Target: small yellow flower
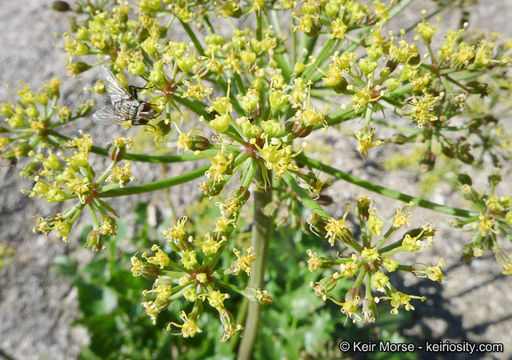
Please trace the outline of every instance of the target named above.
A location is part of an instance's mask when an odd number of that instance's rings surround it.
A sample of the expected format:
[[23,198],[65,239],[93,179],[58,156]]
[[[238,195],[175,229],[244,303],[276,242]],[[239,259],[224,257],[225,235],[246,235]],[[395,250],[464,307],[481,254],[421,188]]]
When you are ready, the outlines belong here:
[[348,215],[349,210],[348,208],[342,219],[338,220],[333,218],[329,218],[325,227],[326,232],[327,231],[326,235],[331,246],[334,246],[335,239],[339,239],[343,241],[350,241],[352,237],[352,234],[345,223],[346,218]]
[[108,180],[114,183],[119,184],[120,187],[123,187],[131,181],[135,180],[135,179],[132,174],[130,168],[130,162],[126,161],[124,166],[122,167],[115,167],[112,173],[109,177]]
[[190,337],[194,337],[198,333],[202,333],[202,331],[197,325],[195,319],[191,317],[189,318],[183,310],[182,310],[180,314],[180,318],[182,319],[183,323],[182,325],[172,322],[167,326],[167,330],[170,331],[171,329],[171,325],[181,328],[181,335],[185,338]]
[[272,297],[270,296],[266,290],[260,291],[262,290],[257,290],[256,297],[257,300],[260,304],[265,305],[272,303],[273,301]]
[[135,277],[142,276],[149,279],[153,279],[160,274],[157,266],[153,264],[146,263],[142,261],[135,256],[132,256],[131,259],[132,268],[131,269],[132,275]]
[[475,55],[474,51],[475,47],[464,42],[461,42],[458,47],[458,51],[452,55],[452,59],[454,59],[457,63],[465,65],[468,65]]
[[426,41],[424,42],[430,43],[432,38],[434,35],[437,29],[431,24],[427,22],[426,22],[424,18],[423,21],[417,25],[416,30],[417,33],[421,35],[421,37]]
[[109,216],[104,216],[106,217],[103,217],[101,225],[99,230],[102,234],[111,236],[116,235],[117,231],[117,224],[115,219]]
[[389,272],[393,272],[394,271],[398,268],[399,264],[399,262],[391,258],[386,258],[388,257],[384,258],[382,262],[382,266]]
[[481,214],[479,217],[478,228],[479,232],[484,234],[485,233],[489,231],[493,231],[494,225],[492,219],[486,217],[485,215]]
[[196,252],[193,250],[187,250],[181,252],[182,262],[185,268],[189,270],[195,267],[196,263],[197,265]]
[[213,88],[207,88],[202,84],[199,76],[196,78],[197,82],[195,85],[185,80],[184,79],[183,84],[186,86],[187,90],[183,93],[182,98],[188,98],[186,97],[196,98],[200,100],[201,100],[209,94],[213,92]]
[[355,134],[358,140],[357,151],[363,156],[365,160],[369,149],[382,145],[384,143],[380,140],[374,140],[374,136],[375,128],[370,128],[359,131],[356,131]]
[[56,219],[54,223],[54,227],[56,232],[57,232],[57,236],[61,237],[64,242],[69,242],[69,240],[68,236],[72,225],[65,221],[58,219]]
[[225,308],[223,302],[230,297],[229,294],[223,293],[217,290],[213,290],[215,291],[212,291],[207,294],[201,294],[197,297],[204,301],[207,297],[210,306],[211,306],[219,311],[220,311]]
[[438,52],[438,56],[442,59],[444,59],[448,58],[454,53],[456,45],[458,42],[464,31],[464,29],[462,29],[457,32],[456,32],[452,29],[451,28],[445,38],[445,42],[443,44],[441,48]]
[[191,302],[195,302],[198,297],[196,289],[196,287],[192,286],[188,287],[187,287],[183,294],[184,298],[188,301]]
[[251,143],[260,151],[260,155],[265,162],[265,166],[270,170],[275,170],[276,175],[280,177],[285,174],[288,170],[294,171],[298,170],[297,166],[293,163],[293,159],[298,153],[294,154],[291,145],[283,145],[278,139],[274,138],[269,141],[266,139],[264,146],[261,148],[256,144],[255,139],[251,139]]
[[389,311],[393,314],[396,315],[398,312],[398,308],[403,305],[406,311],[413,310],[414,310],[414,307],[410,304],[410,300],[414,298],[417,299],[421,299],[419,300],[425,301],[425,297],[421,297],[417,296],[409,295],[396,291],[390,296],[392,297],[380,297],[383,299],[387,299],[391,300],[391,305],[394,307]]
[[[405,235],[402,241],[402,246],[405,251],[413,252],[418,251],[424,248],[432,246],[432,236],[424,236],[425,231],[432,230],[430,227],[424,227],[420,234],[414,237],[409,234]],[[422,241],[425,237],[426,243]]]
[[212,157],[203,153],[201,154],[208,158],[209,158],[212,164],[206,173],[205,173],[209,179],[213,179],[215,183],[221,182],[224,178],[224,174],[230,169],[233,159],[233,154],[231,153],[227,156],[224,155],[224,147],[213,157]]
[[374,287],[377,291],[384,292],[388,288],[389,284],[389,279],[383,272],[379,271],[378,271],[373,274],[372,273],[371,279],[372,287]]
[[242,271],[246,271],[247,275],[251,276],[251,264],[256,259],[253,247],[245,249],[246,255],[240,257],[240,251],[234,248],[233,251],[238,259],[230,266],[229,273],[234,275],[238,275]]
[[206,284],[208,281],[208,275],[206,273],[202,272],[196,275],[196,279],[199,283],[204,284]]
[[308,269],[312,272],[321,267],[323,263],[323,260],[316,255],[318,254],[313,252],[309,249],[307,249],[308,257],[309,255],[308,265]]
[[234,226],[235,221],[224,216],[222,216],[217,220],[216,224],[216,228],[215,226],[214,232],[218,233],[227,231],[229,226],[232,224]]
[[334,38],[342,40],[345,36],[346,31],[348,27],[344,22],[342,17],[340,17],[332,21],[332,30],[329,35],[330,38]]
[[353,322],[360,321],[361,319],[359,315],[357,314],[357,310],[359,306],[360,299],[359,295],[352,298],[354,299],[348,300],[340,304],[341,306],[341,312],[351,319],[353,319]]
[[169,264],[170,260],[169,258],[157,244],[153,245],[151,249],[156,254],[152,257],[148,257],[147,253],[143,252],[142,257],[148,261],[150,263],[158,266],[162,269]]
[[158,313],[159,313],[164,310],[168,307],[170,303],[170,299],[166,299],[162,301],[161,300],[153,301],[142,302],[142,304],[145,309],[147,314],[152,320],[153,324],[156,324],[156,320]]
[[427,276],[430,280],[439,282],[441,283],[444,277],[443,273],[441,272],[440,267],[444,267],[445,266],[443,258],[440,258],[440,259],[437,266],[432,267],[428,267],[427,274]]
[[179,218],[175,226],[170,227],[169,230],[165,230],[162,232],[166,239],[170,241],[175,240],[181,241],[185,238],[187,234],[185,229],[185,225],[187,221],[188,217],[184,216],[180,218]]
[[377,236],[381,236],[382,232],[382,230],[385,224],[383,220],[383,219],[380,218],[376,216],[376,211],[375,211],[369,215],[368,221],[367,223],[371,233]]
[[340,275],[345,278],[349,278],[355,275],[359,269],[359,265],[357,261],[357,257],[354,253],[352,256],[352,260],[341,264],[339,266],[340,271]]
[[403,214],[402,213],[404,207],[407,206],[411,207],[414,204],[410,203],[409,204],[403,205],[398,207],[396,213],[396,214],[393,220],[393,228],[397,229],[405,225],[410,225],[410,220],[408,219],[412,216],[412,212],[410,212]]
[[210,233],[207,233],[204,240],[201,245],[202,247],[202,251],[205,255],[209,255],[214,254],[216,253],[223,243],[227,241],[227,238],[223,235],[220,241],[218,241],[212,237]]
[[361,252],[361,257],[368,261],[370,263],[372,263],[378,260],[380,256],[378,249],[374,248],[364,248]]
[[417,121],[418,127],[423,127],[426,123],[436,121],[438,120],[438,116],[434,112],[435,107],[444,96],[444,93],[440,93],[439,96],[434,97],[432,94],[428,93],[420,97],[412,99],[409,111],[404,112],[405,115],[410,115],[413,119]]

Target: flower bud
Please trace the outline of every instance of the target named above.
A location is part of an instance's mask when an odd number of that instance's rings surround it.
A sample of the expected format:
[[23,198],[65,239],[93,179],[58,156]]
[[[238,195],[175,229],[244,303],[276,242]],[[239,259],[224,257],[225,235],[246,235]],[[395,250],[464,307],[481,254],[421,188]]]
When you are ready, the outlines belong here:
[[78,63],[70,64],[68,66],[68,73],[71,75],[75,76],[89,69],[90,67],[91,66],[84,62],[76,62]]
[[324,292],[324,293],[332,290],[335,288],[339,280],[339,278],[335,278],[334,276],[330,275],[330,276],[323,278],[319,281],[318,285],[320,285],[320,286]]
[[23,171],[26,176],[32,176],[36,174],[38,163],[37,161],[31,161],[33,162],[29,162],[24,168]]
[[311,126],[307,126],[301,122],[300,123],[296,123],[295,119],[290,119],[285,122],[285,129],[289,132],[300,138],[303,138],[307,136],[311,133],[313,129]]
[[202,151],[207,149],[210,147],[210,143],[208,139],[206,137],[199,135],[193,135],[189,137],[191,138],[190,149],[192,151],[197,151],[195,150]]
[[502,177],[499,171],[494,171],[489,175],[488,176],[488,181],[491,188],[495,188],[502,180]]
[[16,148],[14,148],[14,151],[16,158],[26,157],[32,149],[32,147],[26,142],[20,142]]
[[97,252],[103,248],[103,235],[97,230],[91,230],[88,235],[87,238],[85,246],[92,249],[92,250]]
[[345,295],[345,301],[348,302],[354,302],[359,300],[361,296],[360,291],[358,288],[352,288],[348,290]]
[[402,145],[406,143],[408,141],[408,137],[402,134],[398,133],[396,134],[394,134],[391,139],[391,142],[398,145]]
[[112,144],[109,149],[109,158],[113,161],[119,162],[123,159],[126,153],[126,146],[124,145],[120,145]]
[[242,186],[239,189],[238,188],[232,196],[240,202],[240,205],[242,205],[246,203],[250,196],[250,191],[246,188]]
[[80,105],[77,111],[77,115],[80,117],[85,117],[89,115],[91,113],[94,102],[87,102],[81,105]]
[[215,130],[220,133],[222,133],[226,132],[229,128],[231,117],[228,113],[223,115],[217,115],[214,120],[210,121],[210,126]]
[[328,196],[329,195],[320,194],[316,200],[316,202],[320,205],[325,206],[329,205],[333,203],[333,201],[332,197]]
[[427,150],[423,155],[422,159],[420,161],[420,168],[423,173],[425,173],[433,169],[435,165],[436,159],[436,155],[432,152]]
[[371,204],[371,200],[368,196],[364,195],[357,197],[356,203],[357,205],[358,216],[361,220],[365,222],[368,221],[369,215],[369,209]]
[[470,176],[468,174],[464,173],[459,173],[457,177],[458,182],[462,185],[467,185],[471,186],[472,184],[472,180]]
[[327,224],[327,223],[326,219],[314,212],[308,217],[307,222],[308,224],[317,231],[324,235],[326,234],[326,232],[325,228]]
[[269,121],[264,121],[261,123],[261,127],[266,134],[271,138],[276,137],[280,134],[282,130],[281,125],[280,123],[273,120],[267,120]]
[[71,8],[68,2],[64,1],[54,1],[51,6],[52,10],[58,11],[61,12],[66,12],[71,10]]
[[381,80],[387,79],[390,74],[390,69],[386,67],[383,67],[381,70],[379,75],[380,75]]
[[449,158],[453,158],[455,155],[455,150],[453,146],[445,146],[443,143],[442,146],[441,150],[443,154]]
[[202,192],[206,195],[211,197],[220,194],[220,193],[224,187],[224,184],[221,182],[214,182],[213,180],[209,180],[211,181],[204,182],[200,184],[200,188]]
[[347,79],[343,76],[343,72],[341,70],[337,69],[333,69],[328,71],[326,75],[323,79],[324,86],[331,87],[335,92],[339,93],[344,93],[347,89],[348,83]]
[[375,316],[377,313],[377,307],[375,301],[372,297],[366,297],[363,299],[362,308],[362,315],[363,321],[367,323],[371,323],[375,322]]

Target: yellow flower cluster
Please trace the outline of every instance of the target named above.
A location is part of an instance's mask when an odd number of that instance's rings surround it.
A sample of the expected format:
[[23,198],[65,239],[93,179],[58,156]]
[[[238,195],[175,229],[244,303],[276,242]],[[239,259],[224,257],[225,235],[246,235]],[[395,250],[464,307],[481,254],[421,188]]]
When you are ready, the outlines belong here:
[[[340,238],[345,239],[340,244],[354,252],[349,256],[332,258],[326,257],[319,258],[318,253],[308,249],[308,267],[310,271],[332,268],[335,272],[311,284],[316,294],[325,301],[329,299],[341,307],[341,312],[345,314],[355,322],[360,321],[371,322],[375,320],[376,310],[373,305],[380,300],[390,300],[392,306],[391,313],[396,314],[399,306],[404,306],[407,311],[415,309],[408,303],[412,299],[424,299],[420,297],[403,294],[394,288],[385,272],[390,273],[399,270],[411,272],[417,276],[426,277],[433,281],[442,282],[443,276],[440,268],[445,265],[442,258],[437,266],[431,266],[418,264],[408,265],[401,264],[390,256],[399,252],[408,251],[416,251],[431,245],[433,236],[435,232],[430,225],[410,230],[398,240],[390,244],[386,244],[394,231],[408,223],[409,214],[402,216],[403,206],[399,207],[391,225],[383,235],[384,221],[376,215],[376,209],[371,207],[372,201],[367,195],[359,196],[357,205],[358,217],[361,222],[362,234],[360,243],[354,239],[345,222],[348,214],[348,209],[341,221],[331,218],[311,218],[311,226],[324,235],[333,247],[335,239]],[[340,279],[348,279],[356,277],[352,289],[346,293],[344,303],[329,296],[329,292],[334,288]],[[384,293],[385,296],[369,296],[374,291]],[[362,300],[360,286],[367,287],[364,292],[366,296]],[[362,304],[361,314],[357,312]]]

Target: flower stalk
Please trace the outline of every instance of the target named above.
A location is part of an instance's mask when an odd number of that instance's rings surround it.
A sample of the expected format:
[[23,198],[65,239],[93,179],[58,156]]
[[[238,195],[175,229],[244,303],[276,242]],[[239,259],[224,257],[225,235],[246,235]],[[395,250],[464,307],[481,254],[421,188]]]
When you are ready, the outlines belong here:
[[[251,267],[251,276],[247,287],[259,289],[263,288],[264,282],[264,278],[269,242],[272,236],[273,228],[273,219],[263,213],[263,209],[272,201],[272,189],[271,184],[265,188],[259,188],[254,191],[254,201],[252,238],[251,245],[255,252],[256,258]],[[256,301],[250,301],[248,305],[247,318],[245,323],[243,335],[238,352],[237,359],[241,360],[250,359],[252,355],[258,333],[261,311],[261,304]],[[261,171],[256,173],[256,180],[262,183],[265,177],[262,172],[268,170],[261,168]]]

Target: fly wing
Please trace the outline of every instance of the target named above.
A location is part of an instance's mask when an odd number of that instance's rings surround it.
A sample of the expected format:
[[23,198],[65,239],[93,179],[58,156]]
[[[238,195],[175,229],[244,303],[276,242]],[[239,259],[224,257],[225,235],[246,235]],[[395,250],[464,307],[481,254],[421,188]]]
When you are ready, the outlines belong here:
[[125,119],[117,114],[116,115],[115,109],[111,106],[107,105],[102,107],[93,114],[92,118],[95,123],[102,124],[118,123],[122,123]]
[[111,102],[113,104],[123,100],[131,99],[131,96],[129,92],[123,84],[117,77],[116,75],[112,73],[106,65],[102,66],[107,87],[107,91]]

